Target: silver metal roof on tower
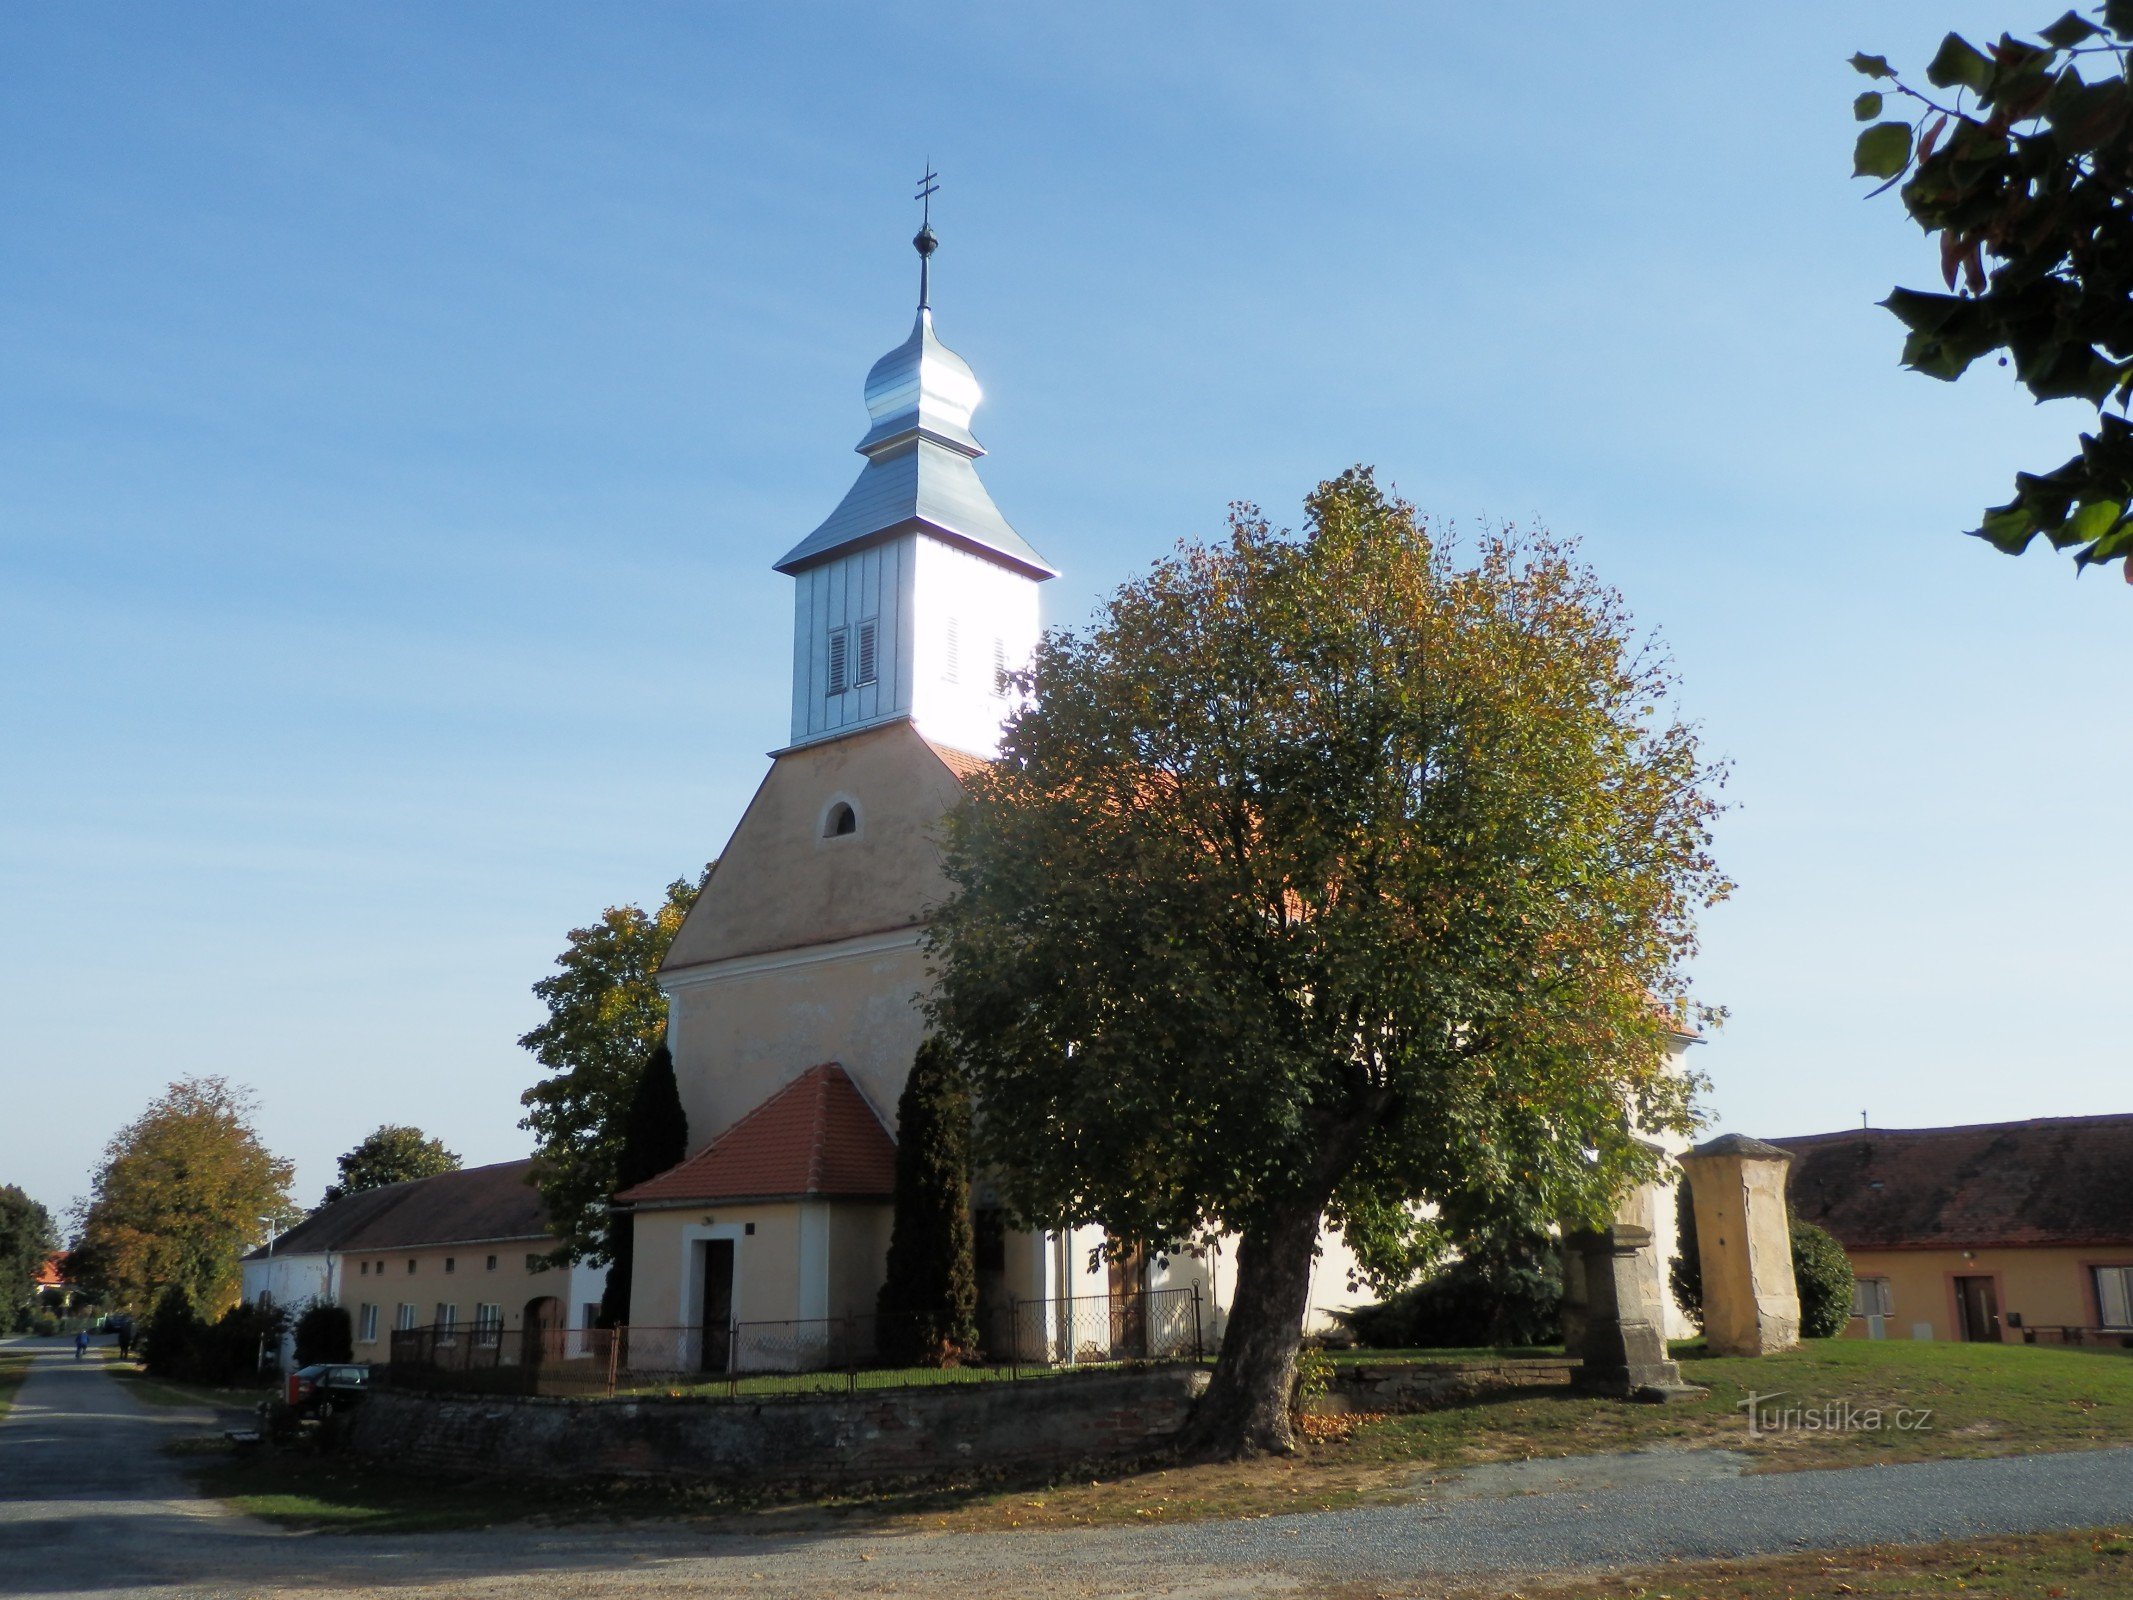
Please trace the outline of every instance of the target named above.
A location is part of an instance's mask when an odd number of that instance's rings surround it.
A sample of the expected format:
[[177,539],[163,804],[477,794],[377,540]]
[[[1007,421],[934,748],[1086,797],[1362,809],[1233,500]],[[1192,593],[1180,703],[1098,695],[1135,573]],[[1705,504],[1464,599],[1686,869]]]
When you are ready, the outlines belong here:
[[910,337],[875,363],[864,386],[871,427],[857,447],[868,463],[831,516],[775,564],[775,570],[791,574],[846,550],[916,530],[977,550],[1041,580],[1058,575],[1008,523],[979,479],[973,461],[984,452],[969,427],[982,392],[969,366],[935,337],[924,272],[937,241],[928,225],[915,240],[922,266],[921,302]]

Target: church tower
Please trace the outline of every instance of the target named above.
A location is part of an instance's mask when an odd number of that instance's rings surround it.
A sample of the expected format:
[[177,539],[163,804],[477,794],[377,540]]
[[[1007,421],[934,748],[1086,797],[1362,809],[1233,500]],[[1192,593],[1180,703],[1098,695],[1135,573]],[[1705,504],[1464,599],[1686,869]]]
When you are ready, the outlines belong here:
[[[868,1315],[885,1268],[897,1103],[925,1029],[920,1002],[931,980],[923,943],[928,912],[952,891],[941,863],[940,825],[997,750],[1002,723],[1013,707],[1006,676],[1027,666],[1039,636],[1038,586],[1055,572],[1008,523],[978,478],[971,420],[981,393],[970,368],[935,336],[929,291],[931,226],[914,239],[921,258],[919,306],[909,338],[874,364],[864,391],[871,424],[857,446],[865,465],[828,518],[775,563],[796,585],[790,733],[719,857],[718,868],[677,933],[657,978],[667,998],[667,1040],[687,1121],[689,1155],[676,1167],[615,1197],[630,1215],[636,1252],[630,1319],[637,1327],[702,1328],[707,1357],[728,1325]],[[1039,1265],[1021,1241],[1007,1251],[1023,1270],[1004,1292],[1030,1293]]]
[[1009,708],[1006,676],[1027,666],[1039,632],[1037,585],[1057,574],[1005,520],[977,474],[975,462],[985,452],[969,428],[982,392],[969,366],[935,336],[928,270],[937,240],[928,225],[913,240],[921,258],[920,302],[909,338],[874,364],[864,389],[871,426],[855,448],[867,462],[833,513],[775,565],[796,580],[791,745],[795,747],[906,718],[929,740],[985,758],[996,755],[1000,725]]

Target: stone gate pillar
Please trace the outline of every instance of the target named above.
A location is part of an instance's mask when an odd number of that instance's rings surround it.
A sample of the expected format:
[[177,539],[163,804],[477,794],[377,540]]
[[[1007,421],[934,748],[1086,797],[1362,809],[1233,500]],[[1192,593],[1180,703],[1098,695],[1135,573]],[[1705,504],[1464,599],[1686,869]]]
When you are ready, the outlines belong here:
[[1606,1229],[1573,1231],[1565,1235],[1565,1351],[1582,1359],[1577,1384],[1583,1389],[1635,1399],[1662,1400],[1704,1392],[1686,1383],[1668,1353],[1664,1337],[1662,1271],[1655,1248],[1651,1220],[1657,1189],[1648,1185],[1631,1193]]
[[1800,1313],[1790,1244],[1786,1181],[1792,1154],[1782,1148],[1734,1133],[1702,1144],[1679,1159],[1691,1188],[1702,1286],[1703,1320],[1708,1347],[1716,1355],[1761,1355],[1797,1347],[1800,1341]]

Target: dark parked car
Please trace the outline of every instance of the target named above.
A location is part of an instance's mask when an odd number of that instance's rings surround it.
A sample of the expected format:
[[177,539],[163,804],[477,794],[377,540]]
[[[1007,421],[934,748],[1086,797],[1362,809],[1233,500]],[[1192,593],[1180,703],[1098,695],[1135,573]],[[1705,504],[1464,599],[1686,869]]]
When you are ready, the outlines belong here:
[[284,1399],[298,1417],[325,1418],[362,1401],[371,1381],[371,1369],[368,1365],[335,1363],[307,1366],[287,1376]]

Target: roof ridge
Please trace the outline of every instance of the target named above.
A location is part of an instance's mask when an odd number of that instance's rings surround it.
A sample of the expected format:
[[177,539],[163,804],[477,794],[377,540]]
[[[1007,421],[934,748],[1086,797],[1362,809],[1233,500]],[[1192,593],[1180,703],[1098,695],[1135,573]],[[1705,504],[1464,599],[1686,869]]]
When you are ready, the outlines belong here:
[[1785,1145],[1813,1142],[1828,1142],[1867,1137],[1896,1138],[1983,1133],[2061,1127],[2089,1127],[2133,1124],[2133,1112],[2019,1119],[2006,1121],[1907,1128],[1871,1127],[1844,1129],[1820,1133],[1777,1137],[1764,1142]]

